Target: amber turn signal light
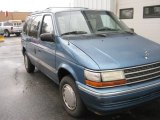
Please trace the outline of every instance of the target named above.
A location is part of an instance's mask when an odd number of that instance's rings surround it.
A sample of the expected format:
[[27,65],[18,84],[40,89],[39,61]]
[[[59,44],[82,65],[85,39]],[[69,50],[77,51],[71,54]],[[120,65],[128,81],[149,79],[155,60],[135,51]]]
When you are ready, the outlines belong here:
[[86,85],[94,87],[111,87],[118,86],[126,84],[126,80],[117,80],[113,81],[101,82],[97,82],[89,80],[85,80],[86,84]]

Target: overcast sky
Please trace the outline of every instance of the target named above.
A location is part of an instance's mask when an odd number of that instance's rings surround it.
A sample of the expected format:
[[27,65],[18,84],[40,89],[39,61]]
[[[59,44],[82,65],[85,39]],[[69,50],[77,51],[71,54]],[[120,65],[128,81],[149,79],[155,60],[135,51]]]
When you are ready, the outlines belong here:
[[73,5],[72,2],[73,4],[73,0],[1,0],[0,3],[0,11],[20,11],[25,12],[30,11],[28,12],[32,11],[31,12],[33,11],[42,10],[48,7],[66,7],[64,6],[68,7]]

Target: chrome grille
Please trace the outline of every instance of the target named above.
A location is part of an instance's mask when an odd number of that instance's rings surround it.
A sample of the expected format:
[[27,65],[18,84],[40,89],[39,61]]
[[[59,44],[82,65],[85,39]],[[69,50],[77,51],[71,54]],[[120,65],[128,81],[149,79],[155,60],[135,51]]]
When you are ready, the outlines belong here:
[[153,79],[158,78],[160,77],[160,62],[155,62],[157,63],[148,64],[140,66],[132,67],[133,68],[128,68],[124,69],[124,73],[127,81],[127,83],[134,83],[138,82],[145,81]]

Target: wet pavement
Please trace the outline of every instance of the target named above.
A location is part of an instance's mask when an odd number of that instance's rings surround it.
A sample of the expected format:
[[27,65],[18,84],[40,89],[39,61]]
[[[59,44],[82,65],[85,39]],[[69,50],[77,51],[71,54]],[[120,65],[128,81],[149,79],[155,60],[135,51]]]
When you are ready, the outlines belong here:
[[[76,118],[69,116],[63,108],[60,102],[59,97],[59,93],[58,86],[48,78],[39,71],[37,70],[32,74],[28,74],[25,70],[23,62],[23,57],[21,53],[21,49],[20,38],[12,36],[12,37],[6,39],[4,42],[0,42],[0,120],[76,120]],[[144,105],[132,110],[117,114],[105,116],[99,116],[94,114],[90,112],[82,118],[77,119],[80,120],[160,120],[160,99],[155,101]]]

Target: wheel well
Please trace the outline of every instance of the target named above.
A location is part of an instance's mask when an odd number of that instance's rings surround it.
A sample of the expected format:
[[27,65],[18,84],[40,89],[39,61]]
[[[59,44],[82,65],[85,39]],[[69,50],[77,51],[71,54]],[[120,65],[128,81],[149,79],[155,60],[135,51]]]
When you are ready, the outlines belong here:
[[7,31],[10,32],[8,31],[10,30],[6,29],[3,31]]
[[58,72],[59,84],[61,80],[64,76],[71,75],[69,76],[73,77],[70,72],[63,68],[61,68]]

